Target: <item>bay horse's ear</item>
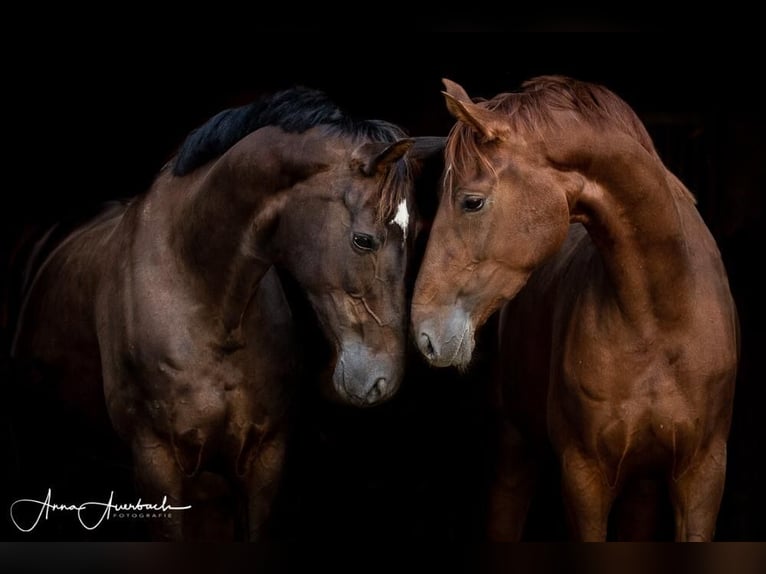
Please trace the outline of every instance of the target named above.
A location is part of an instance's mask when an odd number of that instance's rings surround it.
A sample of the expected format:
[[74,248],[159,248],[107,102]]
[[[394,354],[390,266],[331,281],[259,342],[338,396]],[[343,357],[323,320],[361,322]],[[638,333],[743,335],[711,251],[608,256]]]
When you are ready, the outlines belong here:
[[383,171],[390,165],[401,158],[412,148],[415,143],[415,138],[403,138],[392,143],[378,142],[368,142],[359,147],[354,154],[354,160],[359,162],[361,171],[366,175],[370,176]]
[[446,137],[432,136],[419,136],[414,138],[414,143],[406,155],[411,159],[418,160],[425,159],[440,152],[444,149],[446,141]]
[[441,92],[445,97],[447,109],[454,118],[467,124],[481,134],[486,141],[502,139],[508,130],[507,125],[503,116],[473,102],[466,92],[459,84],[447,79],[441,79],[447,91]]

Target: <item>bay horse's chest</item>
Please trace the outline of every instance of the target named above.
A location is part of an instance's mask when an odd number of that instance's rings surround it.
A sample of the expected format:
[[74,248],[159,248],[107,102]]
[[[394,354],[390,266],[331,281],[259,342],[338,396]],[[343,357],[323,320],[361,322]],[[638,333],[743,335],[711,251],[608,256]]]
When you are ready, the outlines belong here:
[[[235,350],[224,350],[214,346],[213,326],[203,320],[196,319],[192,308],[175,302],[174,312],[187,311],[186,315],[171,317],[159,312],[142,314],[142,322],[120,328],[104,329],[103,336],[108,358],[104,374],[105,391],[110,414],[117,429],[124,437],[143,432],[168,437],[188,473],[204,461],[204,454],[216,452],[237,461],[245,451],[258,445],[253,437],[269,434],[282,427],[296,378],[297,352],[295,327],[276,275],[269,273],[264,277],[247,309],[243,322],[245,346]],[[167,329],[180,320],[184,327]]]

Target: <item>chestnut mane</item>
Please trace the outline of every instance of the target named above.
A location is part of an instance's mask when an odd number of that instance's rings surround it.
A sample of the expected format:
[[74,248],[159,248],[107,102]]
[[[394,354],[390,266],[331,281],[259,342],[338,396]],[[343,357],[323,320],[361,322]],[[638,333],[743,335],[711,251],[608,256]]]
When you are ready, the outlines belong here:
[[[616,131],[632,137],[658,161],[662,162],[643,123],[633,109],[622,99],[604,86],[557,75],[546,75],[532,78],[522,83],[522,91],[501,93],[480,103],[489,110],[500,112],[505,115],[509,126],[516,134],[524,138],[539,139],[543,130],[563,129],[558,120],[562,112],[569,112],[579,123],[598,128],[605,133]],[[461,171],[470,162],[478,160],[491,170],[491,164],[481,144],[481,139],[471,127],[458,121],[451,129],[445,151],[446,165]],[[696,204],[694,196],[678,178],[665,168],[674,196]]]

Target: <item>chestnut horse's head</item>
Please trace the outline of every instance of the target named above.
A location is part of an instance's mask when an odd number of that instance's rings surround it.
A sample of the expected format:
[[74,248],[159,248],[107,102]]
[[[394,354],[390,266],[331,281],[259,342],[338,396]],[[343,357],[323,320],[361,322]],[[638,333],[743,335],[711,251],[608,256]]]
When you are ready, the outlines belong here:
[[516,295],[536,267],[558,249],[566,236],[570,219],[566,189],[581,186],[580,177],[558,169],[547,161],[524,101],[497,97],[488,101],[474,102],[458,84],[444,79],[447,108],[457,120],[449,135],[446,146],[442,194],[417,279],[412,306],[412,324],[419,349],[433,365],[466,367],[473,353],[475,332],[503,303]]

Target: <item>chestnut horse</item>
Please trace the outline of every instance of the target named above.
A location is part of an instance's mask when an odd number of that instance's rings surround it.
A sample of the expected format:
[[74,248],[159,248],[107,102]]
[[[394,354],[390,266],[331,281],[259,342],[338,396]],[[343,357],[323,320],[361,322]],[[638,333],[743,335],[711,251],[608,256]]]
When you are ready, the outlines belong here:
[[[402,379],[409,325],[405,278],[416,223],[413,189],[419,158],[443,148],[444,138],[408,138],[401,128],[381,120],[360,120],[349,117],[320,91],[296,87],[219,114],[191,133],[145,194],[109,210],[65,236],[49,254],[32,278],[21,312],[13,349],[15,363],[34,369],[26,395],[34,400],[53,389],[55,409],[69,409],[72,419],[108,420],[130,449],[138,492],[145,502],[193,507],[157,522],[156,538],[172,539],[241,537],[253,540],[261,534],[279,482],[295,398],[307,384],[322,384],[339,401],[362,408],[377,405],[395,395]],[[194,512],[211,498],[234,491],[244,518]],[[327,364],[306,363],[312,350],[326,346]]]
[[466,367],[471,359],[476,330],[500,308],[497,395],[504,422],[498,471],[490,506],[490,536],[499,539],[520,539],[531,495],[535,454],[549,441],[561,470],[562,494],[573,538],[589,542],[608,539],[610,512],[617,498],[638,481],[660,477],[672,503],[676,541],[712,540],[724,485],[727,445],[739,351],[738,318],[719,250],[686,187],[664,166],[643,124],[629,106],[608,88],[564,77],[544,76],[527,81],[519,93],[501,93],[486,101],[473,101],[459,84],[444,79],[447,110],[457,119],[447,139],[442,193],[413,296],[412,321],[420,350],[433,365]]

